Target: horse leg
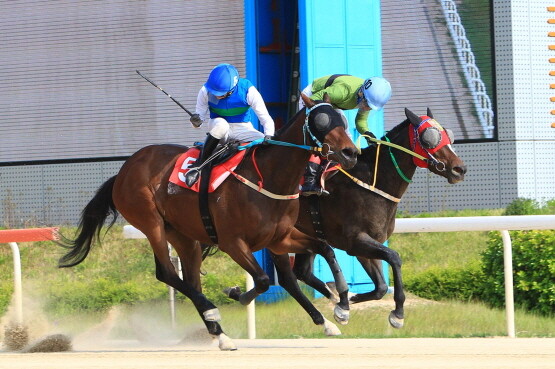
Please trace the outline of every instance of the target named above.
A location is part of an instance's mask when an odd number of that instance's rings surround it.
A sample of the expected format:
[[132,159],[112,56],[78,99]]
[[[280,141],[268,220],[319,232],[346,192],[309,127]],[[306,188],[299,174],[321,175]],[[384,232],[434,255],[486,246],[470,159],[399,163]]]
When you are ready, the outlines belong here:
[[297,279],[303,282],[316,290],[335,304],[339,303],[339,298],[332,291],[327,284],[323,282],[319,279],[313,274],[313,263],[315,258],[315,254],[296,254],[293,269],[293,271]]
[[[255,299],[255,298],[269,289],[270,283],[269,277],[259,265],[251,251],[244,241],[239,240],[235,243],[221,243],[220,245],[220,249],[225,252],[238,264],[253,277],[254,284],[254,288],[242,293],[239,287],[225,288],[224,293],[229,297],[239,302],[243,305],[247,305]],[[233,248],[228,246],[232,244],[235,246]],[[223,245],[229,245],[224,248]]]
[[[166,237],[177,253],[181,261],[183,274],[183,284],[188,286],[200,296],[200,301],[199,306],[205,306],[206,302],[210,303],[202,293],[200,277],[200,268],[202,261],[202,251],[199,243],[186,237],[172,228],[166,231]],[[236,347],[232,340],[224,333],[219,323],[221,319],[219,311],[215,306],[211,309],[201,311],[193,299],[191,298],[201,317],[208,331],[213,337],[218,339],[219,347],[222,350],[236,350]],[[159,271],[163,273],[163,266],[155,256],[157,276]]]
[[349,317],[349,309],[348,286],[340,267],[336,259],[334,251],[327,243],[313,239],[295,228],[291,233],[290,238],[290,247],[294,250],[310,250],[319,254],[325,259],[329,266],[333,276],[339,297],[339,301],[336,305],[334,311],[334,317],[337,322],[343,325],[348,323]]
[[[385,246],[368,235],[368,234],[360,232],[357,236],[351,243],[351,246],[348,251],[349,255],[371,259],[378,259],[386,261],[392,267],[394,286],[394,292],[395,310],[391,311],[388,319],[393,328],[401,328],[404,324],[404,306],[405,296],[403,287],[401,267],[402,263],[399,254],[395,251]],[[357,299],[357,302],[366,301],[362,299]]]
[[382,268],[382,261],[377,259],[368,259],[360,256],[356,258],[371,279],[374,284],[375,288],[373,291],[364,293],[356,294],[350,298],[351,303],[356,303],[373,300],[380,300],[387,293],[388,287],[385,281]]
[[302,306],[312,319],[316,325],[322,325],[324,328],[324,333],[329,336],[335,336],[341,334],[340,330],[331,322],[324,318],[324,316],[320,313],[303,293],[298,284],[296,278],[291,269],[288,254],[279,255],[269,252],[275,265],[279,280],[279,284]]

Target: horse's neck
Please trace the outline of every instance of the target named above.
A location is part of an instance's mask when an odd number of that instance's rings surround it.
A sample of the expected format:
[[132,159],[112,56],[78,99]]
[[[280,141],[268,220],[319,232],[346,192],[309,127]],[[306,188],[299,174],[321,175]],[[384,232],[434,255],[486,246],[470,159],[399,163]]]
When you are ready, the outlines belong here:
[[[365,170],[369,171],[367,180],[371,180],[370,185],[374,180],[376,176],[376,188],[386,192],[391,195],[401,199],[407,189],[409,184],[399,173],[390,153],[390,150],[400,170],[407,179],[412,179],[416,169],[412,156],[400,150],[383,145],[379,146],[379,156],[377,156],[377,146],[364,150],[363,157],[359,162],[363,162],[366,167]],[[399,139],[392,143],[402,146],[410,150],[410,144],[408,135],[408,131],[403,129],[401,133],[397,136]],[[375,167],[376,160],[378,160],[378,168]]]
[[[263,147],[254,154],[257,168],[263,176],[263,187],[269,191],[281,194],[290,194],[298,192],[298,186],[310,156],[309,151],[299,148],[287,146],[274,145]],[[305,145],[302,126],[304,123],[304,113],[296,116],[295,121],[289,124],[285,130],[281,131],[274,139],[296,145]]]

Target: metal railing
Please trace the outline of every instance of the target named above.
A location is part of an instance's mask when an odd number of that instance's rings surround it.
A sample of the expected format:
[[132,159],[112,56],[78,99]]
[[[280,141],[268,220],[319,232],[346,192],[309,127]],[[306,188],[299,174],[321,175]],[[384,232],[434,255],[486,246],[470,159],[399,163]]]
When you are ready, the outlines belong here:
[[[397,218],[394,233],[442,232],[481,231],[500,231],[502,235],[504,254],[504,271],[507,335],[512,338],[516,337],[515,329],[514,308],[512,255],[512,245],[509,230],[536,230],[555,229],[555,215],[528,215],[526,216],[486,216],[464,217],[418,218]],[[246,307],[248,318],[247,322],[248,338],[256,338],[254,301]],[[125,238],[146,238],[142,233],[130,225],[125,225],[123,232]],[[254,284],[251,277],[247,272],[247,289],[253,288]]]

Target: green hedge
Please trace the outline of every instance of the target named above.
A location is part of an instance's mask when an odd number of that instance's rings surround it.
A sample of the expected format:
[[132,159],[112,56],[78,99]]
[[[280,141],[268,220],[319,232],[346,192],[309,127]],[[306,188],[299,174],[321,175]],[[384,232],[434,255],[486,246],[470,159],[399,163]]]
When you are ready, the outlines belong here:
[[482,286],[484,278],[481,267],[479,263],[474,263],[468,266],[455,268],[446,268],[432,267],[421,273],[411,276],[407,276],[405,283],[406,289],[421,297],[434,300],[439,300],[452,299],[464,301],[468,301],[481,298],[482,292]]
[[[516,231],[510,232],[512,242],[513,264],[513,279],[515,303],[528,310],[538,312],[542,314],[551,315],[555,314],[555,231],[551,230],[543,231]],[[487,247],[483,255],[483,272],[485,276],[484,293],[483,299],[495,307],[504,307],[504,287],[503,244],[500,233],[491,231]]]
[[[500,232],[490,232],[487,247],[483,253],[481,262],[454,268],[441,268],[433,267],[415,275],[406,277],[405,285],[408,290],[422,297],[435,300],[455,299],[463,301],[480,300],[494,307],[504,308],[505,304],[504,277],[503,244]],[[511,232],[513,259],[513,280],[515,304],[527,310],[549,316],[555,314],[555,231],[551,230],[543,231],[517,231]]]

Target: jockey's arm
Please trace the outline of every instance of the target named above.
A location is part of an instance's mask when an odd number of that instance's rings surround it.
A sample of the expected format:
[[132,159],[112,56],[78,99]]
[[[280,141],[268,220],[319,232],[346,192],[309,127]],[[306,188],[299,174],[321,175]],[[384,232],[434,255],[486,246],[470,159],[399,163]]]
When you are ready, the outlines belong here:
[[251,86],[248,91],[247,96],[247,102],[251,107],[259,119],[260,123],[264,128],[264,134],[267,136],[273,136],[275,133],[275,125],[273,120],[269,114],[266,106],[261,95],[257,89],[253,86]]
[[210,116],[208,101],[208,93],[205,87],[203,86],[202,86],[198,93],[195,111],[195,113],[199,115],[203,122],[208,120]]
[[368,131],[370,131],[368,127],[368,119],[370,111],[365,111],[361,109],[359,109],[355,118],[355,125],[357,130],[361,135]]

